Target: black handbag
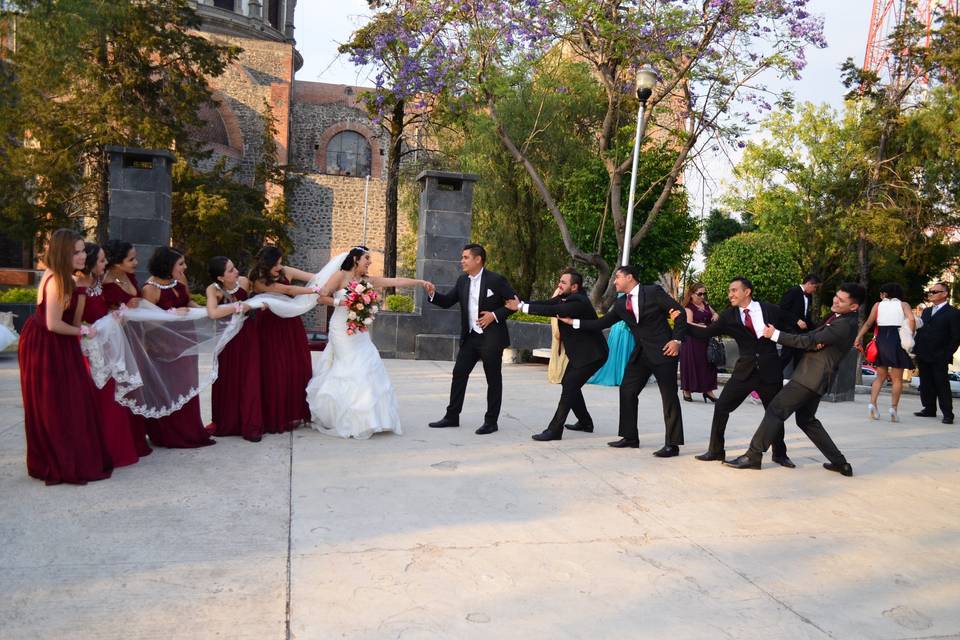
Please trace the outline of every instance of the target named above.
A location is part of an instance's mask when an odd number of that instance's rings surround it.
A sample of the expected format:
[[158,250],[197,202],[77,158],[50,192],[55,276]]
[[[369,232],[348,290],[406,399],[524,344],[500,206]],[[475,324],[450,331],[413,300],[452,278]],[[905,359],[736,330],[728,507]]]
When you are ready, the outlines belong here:
[[726,357],[725,348],[722,341],[718,337],[713,337],[709,339],[707,346],[706,357],[708,362],[716,368],[724,367],[726,363]]

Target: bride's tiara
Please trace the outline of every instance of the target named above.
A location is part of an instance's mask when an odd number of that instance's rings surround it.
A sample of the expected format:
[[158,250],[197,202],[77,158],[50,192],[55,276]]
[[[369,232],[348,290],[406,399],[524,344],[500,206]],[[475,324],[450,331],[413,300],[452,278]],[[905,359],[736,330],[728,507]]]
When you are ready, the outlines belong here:
[[357,245],[352,248],[351,251],[354,251],[359,250],[364,252],[368,252],[369,250],[368,248],[362,245]]

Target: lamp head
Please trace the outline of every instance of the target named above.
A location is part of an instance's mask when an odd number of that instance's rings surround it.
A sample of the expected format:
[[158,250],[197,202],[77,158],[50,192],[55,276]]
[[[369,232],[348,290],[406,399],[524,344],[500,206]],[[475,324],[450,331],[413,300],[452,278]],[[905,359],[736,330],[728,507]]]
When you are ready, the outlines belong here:
[[654,88],[659,80],[659,74],[651,65],[644,65],[637,71],[636,84],[637,97],[642,103],[646,103],[652,94]]

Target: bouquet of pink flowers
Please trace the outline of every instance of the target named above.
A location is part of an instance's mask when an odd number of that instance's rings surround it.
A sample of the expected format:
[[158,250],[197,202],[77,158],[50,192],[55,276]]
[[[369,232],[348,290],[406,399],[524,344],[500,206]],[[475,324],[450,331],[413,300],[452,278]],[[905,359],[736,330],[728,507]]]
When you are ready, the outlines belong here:
[[351,335],[355,333],[367,331],[373,322],[373,318],[380,309],[379,304],[380,297],[370,284],[364,281],[351,281],[346,288],[346,293],[340,303],[348,309],[346,334]]

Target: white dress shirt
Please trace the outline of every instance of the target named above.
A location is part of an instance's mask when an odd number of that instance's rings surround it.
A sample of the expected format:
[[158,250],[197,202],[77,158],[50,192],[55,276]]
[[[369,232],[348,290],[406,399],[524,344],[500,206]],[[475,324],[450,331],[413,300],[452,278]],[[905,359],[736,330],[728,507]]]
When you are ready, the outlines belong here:
[[468,309],[468,313],[471,330],[479,334],[483,334],[483,330],[478,323],[479,315],[479,306],[481,291],[481,280],[484,269],[482,269],[476,274],[468,277],[470,281]]
[[[750,312],[750,316],[757,339],[763,338],[763,333],[765,326],[761,306],[756,300],[752,300],[747,308]],[[746,326],[746,315],[742,307],[738,309],[741,321]],[[776,341],[777,332],[772,339]]]
[[932,307],[931,312],[931,317],[936,314],[939,310],[947,304],[946,300],[945,302],[939,304]]

